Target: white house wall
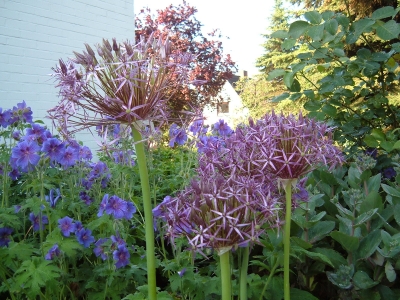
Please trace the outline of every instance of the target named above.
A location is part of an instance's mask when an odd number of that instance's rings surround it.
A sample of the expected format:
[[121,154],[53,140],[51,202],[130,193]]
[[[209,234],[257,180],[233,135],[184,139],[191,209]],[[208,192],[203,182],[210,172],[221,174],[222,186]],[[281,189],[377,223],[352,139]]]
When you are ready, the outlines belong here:
[[[55,87],[53,79],[49,75],[60,58],[65,59],[73,57],[73,51],[79,52],[85,49],[84,43],[94,46],[105,38],[110,40],[115,37],[119,41],[134,40],[134,21],[133,0],[0,0],[0,107],[7,109],[12,107],[23,100],[32,108],[34,119],[41,119],[50,125],[49,121],[44,119],[46,115],[46,111],[56,105],[58,100],[58,91]],[[77,137],[85,142],[93,144],[93,140],[88,134]]]
[[248,109],[244,106],[240,97],[230,83],[226,81],[220,94],[225,101],[229,102],[229,113],[218,113],[216,107],[210,106],[206,106],[203,111],[203,115],[205,119],[204,123],[207,125],[213,125],[221,119],[225,120],[232,128],[241,123],[246,121],[249,115]]

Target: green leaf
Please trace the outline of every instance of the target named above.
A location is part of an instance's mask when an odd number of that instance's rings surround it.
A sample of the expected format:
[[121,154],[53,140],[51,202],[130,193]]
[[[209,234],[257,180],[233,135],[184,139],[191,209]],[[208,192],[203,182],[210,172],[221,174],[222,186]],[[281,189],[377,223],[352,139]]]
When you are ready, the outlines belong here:
[[356,33],[359,35],[363,33],[370,32],[372,28],[372,26],[375,22],[376,21],[368,18],[364,18],[354,22],[353,25],[352,25]]
[[297,93],[301,91],[301,87],[299,81],[296,79],[294,79],[292,85],[290,86],[290,90],[291,92],[295,92]]
[[308,34],[314,42],[315,41],[319,41],[322,39],[324,31],[324,25],[322,24],[318,25],[311,26],[308,30]]
[[324,26],[326,31],[332,35],[335,35],[337,33],[338,27],[338,21],[336,19],[332,19],[325,22]]
[[378,212],[382,211],[384,207],[383,203],[382,198],[377,191],[378,190],[374,190],[370,192],[369,193],[366,198],[362,202],[360,206],[360,213],[362,214],[375,208],[377,209],[377,213]]
[[346,259],[338,252],[332,249],[328,248],[317,248],[313,249],[313,253],[314,252],[322,254],[329,258],[333,265],[335,269],[339,268],[340,265],[346,265],[347,263]]
[[309,229],[308,234],[309,238],[309,242],[313,243],[319,240],[320,240],[326,236],[333,230],[335,226],[335,222],[333,221],[321,221]]
[[396,13],[395,9],[391,6],[386,6],[378,9],[373,12],[371,17],[376,20],[381,19],[383,19],[395,16],[396,14]]
[[375,215],[378,210],[378,208],[375,208],[363,213],[356,218],[354,222],[353,227],[357,227],[362,225],[369,220]]
[[396,279],[396,273],[392,265],[388,260],[385,265],[385,273],[387,278],[389,282],[394,282]]
[[369,193],[373,192],[377,192],[379,189],[381,181],[381,173],[378,173],[378,174],[371,177],[367,180],[367,185],[368,191]]
[[384,191],[388,194],[395,197],[400,197],[400,192],[396,189],[388,185],[382,183],[381,185]]
[[396,204],[394,208],[394,218],[398,225],[400,225],[400,204]]
[[299,252],[314,260],[316,260],[328,265],[330,265],[332,268],[333,266],[333,265],[329,258],[326,256],[320,253],[313,252],[306,250],[303,248],[295,246],[292,246],[290,251]]
[[290,94],[286,92],[284,93],[273,98],[272,98],[271,102],[279,102],[288,98],[290,95]]
[[377,249],[382,239],[381,235],[381,231],[380,229],[376,229],[368,234],[368,235],[361,240],[358,250],[357,257],[359,259],[366,259],[370,257]]
[[294,79],[294,73],[290,72],[288,72],[284,75],[283,80],[283,81],[287,88],[290,88],[292,86]]
[[322,18],[321,14],[317,11],[309,11],[304,14],[305,19],[309,21],[312,24],[320,24],[322,20]]
[[295,23],[290,24],[289,29],[289,34],[291,37],[296,39],[303,35],[306,31],[310,25],[309,23],[305,21],[300,20],[298,21],[293,22]]
[[337,113],[337,111],[336,107],[333,106],[329,104],[327,104],[322,107],[322,111],[326,114],[331,117],[335,117]]
[[376,26],[376,32],[379,38],[383,39],[384,40],[389,40],[394,39],[398,37],[400,33],[400,29],[399,24],[395,22],[397,21],[391,20],[387,22],[382,24],[381,22],[377,23]]
[[298,237],[292,237],[290,238],[292,242],[296,244],[300,247],[307,250],[308,249],[312,248],[312,244],[307,242],[303,239]]
[[289,37],[288,32],[285,30],[279,30],[274,32],[269,36],[272,38],[279,38],[284,39]]
[[318,298],[317,298],[308,292],[306,291],[294,288],[290,288],[290,299],[293,300],[318,300]]
[[303,107],[307,110],[310,111],[316,111],[320,109],[322,105],[320,101],[316,101],[313,100],[306,102]]
[[327,21],[327,20],[331,19],[334,15],[334,12],[332,11],[327,10],[329,11],[325,11],[321,13],[323,20]]
[[353,278],[353,282],[356,287],[360,289],[368,289],[373,287],[380,283],[376,281],[374,281],[370,278],[366,272],[362,271],[358,271],[354,274]]
[[296,43],[296,39],[287,39],[281,44],[281,48],[284,50],[288,50],[292,49],[295,45]]
[[268,73],[268,75],[267,80],[271,80],[277,77],[278,77],[282,76],[286,74],[286,71],[283,69],[275,69]]
[[359,245],[359,238],[352,236],[350,236],[342,232],[338,231],[334,231],[330,233],[330,236],[335,240],[341,244],[344,249],[348,252],[352,252],[358,249]]

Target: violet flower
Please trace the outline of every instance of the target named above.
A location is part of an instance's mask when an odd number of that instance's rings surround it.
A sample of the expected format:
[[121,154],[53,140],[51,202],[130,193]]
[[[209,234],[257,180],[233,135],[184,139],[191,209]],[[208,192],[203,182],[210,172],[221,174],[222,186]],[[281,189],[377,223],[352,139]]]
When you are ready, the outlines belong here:
[[63,236],[68,237],[70,236],[70,234],[75,232],[76,230],[76,226],[73,222],[73,219],[67,216],[66,216],[63,218],[58,220],[59,227]]
[[13,229],[12,228],[4,227],[2,228],[0,228],[0,247],[4,246],[8,247],[8,245],[10,241],[10,237],[13,231]]
[[117,249],[113,253],[113,257],[116,262],[115,265],[117,269],[125,266],[129,264],[130,253],[129,252],[125,245],[119,245]]
[[43,230],[45,226],[45,224],[48,224],[48,218],[46,215],[42,215],[40,212],[38,215],[33,214],[35,213],[30,213],[29,215],[29,219],[32,223],[33,229],[34,231]]
[[58,244],[54,244],[50,249],[46,255],[45,254],[45,259],[48,260],[52,260],[56,257],[60,256],[61,254],[61,252],[59,248]]
[[76,233],[77,241],[86,248],[90,247],[90,246],[94,241],[95,240],[93,236],[92,235],[92,230],[83,228]]

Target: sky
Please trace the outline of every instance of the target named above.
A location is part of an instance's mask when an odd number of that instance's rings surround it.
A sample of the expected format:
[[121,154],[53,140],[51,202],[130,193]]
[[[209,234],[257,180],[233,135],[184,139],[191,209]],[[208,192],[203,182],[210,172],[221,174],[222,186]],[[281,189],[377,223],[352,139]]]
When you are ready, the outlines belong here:
[[[195,15],[198,20],[204,25],[203,30],[203,34],[209,32],[213,29],[220,29],[222,35],[230,38],[223,40],[224,53],[231,54],[232,60],[236,62],[239,71],[244,70],[248,71],[248,75],[252,76],[258,73],[258,68],[255,67],[256,60],[264,54],[262,45],[265,40],[262,35],[267,33],[267,28],[269,25],[269,19],[273,12],[275,0],[257,0],[237,1],[233,5],[233,1],[211,0],[186,0],[189,5],[196,7],[198,11]],[[141,8],[148,7],[155,13],[157,9],[163,9],[171,4],[176,5],[181,4],[183,0],[134,0],[134,13],[139,13]]]

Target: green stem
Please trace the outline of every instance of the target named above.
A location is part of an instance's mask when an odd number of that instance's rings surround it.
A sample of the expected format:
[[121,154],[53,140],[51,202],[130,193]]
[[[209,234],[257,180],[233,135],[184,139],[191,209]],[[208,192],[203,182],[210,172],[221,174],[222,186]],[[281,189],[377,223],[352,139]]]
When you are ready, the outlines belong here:
[[142,192],[145,223],[146,252],[147,263],[148,283],[148,292],[149,300],[157,300],[156,280],[156,276],[155,267],[156,269],[155,258],[154,233],[153,222],[152,208],[150,192],[149,179],[145,152],[141,134],[136,128],[132,126],[133,136],[136,143],[135,146],[141,184]]
[[260,299],[261,300],[263,299],[263,296],[269,284],[272,279],[272,278],[275,273],[276,268],[279,266],[279,260],[277,259],[272,269],[271,270],[267,280],[264,286],[263,290],[261,294]]
[[231,300],[231,279],[230,260],[229,262],[230,257],[230,253],[231,252],[227,251],[226,252],[220,255],[220,261],[221,275],[222,295],[222,300]]
[[248,246],[243,249],[242,256],[240,274],[240,300],[247,300],[247,275],[249,259],[249,246]]
[[289,179],[287,180],[283,180],[282,183],[284,187],[286,200],[286,213],[285,217],[284,238],[284,300],[290,300],[290,229],[291,221],[292,187],[292,183],[296,183],[297,179]]

